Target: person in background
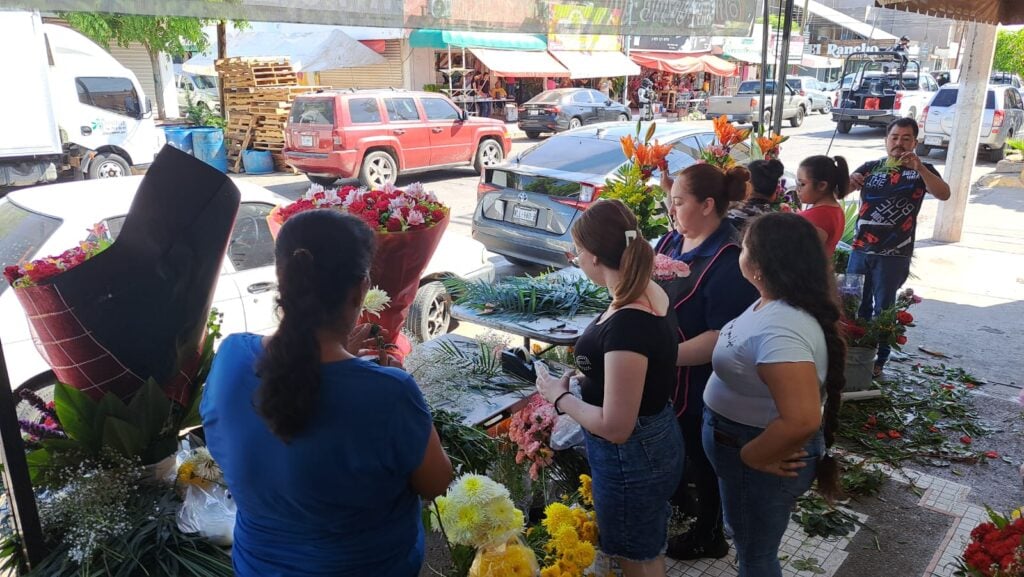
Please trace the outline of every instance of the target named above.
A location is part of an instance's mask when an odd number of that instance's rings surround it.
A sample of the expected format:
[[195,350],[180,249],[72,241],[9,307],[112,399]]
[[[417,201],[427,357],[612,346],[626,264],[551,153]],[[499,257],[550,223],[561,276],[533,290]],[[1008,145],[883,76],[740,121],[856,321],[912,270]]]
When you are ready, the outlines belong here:
[[748,163],[747,168],[750,173],[751,187],[750,194],[740,205],[730,209],[728,213],[728,219],[738,230],[742,230],[750,218],[773,211],[772,204],[776,199],[781,179],[784,173],[784,165],[777,159],[757,160]]
[[839,493],[837,463],[825,452],[834,442],[844,382],[845,342],[839,331],[840,312],[833,275],[814,227],[808,221],[793,213],[774,213],[757,217],[748,224],[739,263],[744,277],[757,288],[760,298],[738,317],[723,327],[712,354],[714,370],[704,394],[703,446],[719,478],[726,521],[732,529],[740,577],[781,577],[779,547],[797,498],[817,479],[819,491],[831,500]]
[[411,577],[418,576],[425,553],[420,497],[429,499],[444,493],[454,474],[417,383],[401,369],[381,366],[354,356],[366,332],[353,330],[369,285],[369,272],[374,250],[374,233],[360,219],[331,210],[314,210],[295,215],[282,226],[275,250],[281,321],[273,335],[233,334],[223,340],[214,360],[200,408],[206,439],[237,505],[232,562],[238,577],[363,575]]
[[546,90],[553,90],[558,88],[559,86],[555,79],[550,77],[549,76],[546,80]]
[[849,193],[850,178],[848,166],[844,158],[840,156],[832,157],[817,155],[806,158],[799,166],[797,176],[797,192],[800,202],[810,206],[798,213],[814,225],[822,241],[827,257],[831,260],[836,247],[845,230],[845,212],[838,202]]
[[[856,235],[846,273],[865,275],[864,291],[859,317],[869,319],[895,304],[897,291],[908,278],[914,244],[918,216],[926,192],[943,201],[950,199],[951,191],[933,165],[924,162],[914,153],[919,130],[917,122],[910,118],[899,118],[889,124],[886,131],[887,157],[861,165],[850,176],[850,191],[861,191],[861,208],[858,219]],[[879,346],[873,374],[880,377],[890,353],[889,347],[883,343]]]
[[605,77],[600,79],[598,83],[598,90],[604,94],[607,99],[611,99],[611,95],[612,83],[610,79]]
[[609,288],[614,301],[581,335],[574,350],[576,364],[583,373],[581,399],[569,392],[569,375],[551,377],[543,363],[537,362],[537,389],[555,408],[557,413],[570,415],[584,428],[588,458],[592,470],[594,507],[597,516],[600,550],[616,559],[626,577],[664,576],[666,572],[664,554],[670,510],[668,502],[681,477],[684,457],[682,437],[668,400],[674,381],[676,348],[675,325],[668,296],[652,279],[654,252],[639,230],[635,215],[619,200],[598,202],[583,212],[571,229],[577,253],[572,260],[592,282]]
[[477,90],[477,97],[483,100],[479,101],[480,112],[480,117],[489,118],[492,113],[492,103],[490,100],[492,96],[492,88],[489,73],[485,71],[482,75],[478,76],[479,80],[479,87]]
[[692,274],[663,284],[676,313],[679,327],[676,381],[672,396],[675,412],[682,430],[687,460],[685,478],[693,482],[696,489],[695,499],[689,493],[686,480],[680,483],[672,500],[673,504],[697,519],[687,534],[671,538],[667,556],[682,560],[725,557],[729,548],[724,536],[718,480],[701,444],[704,388],[711,373],[712,352],[721,328],[744,311],[757,297],[757,291],[742,275],[739,267],[740,239],[738,232],[725,217],[729,204],[746,198],[749,173],[745,168],[735,167],[726,172],[710,164],[695,164],[684,169],[673,180],[666,175],[662,176],[662,188],[670,191],[670,208],[674,229],[659,241],[656,252],[687,263]]

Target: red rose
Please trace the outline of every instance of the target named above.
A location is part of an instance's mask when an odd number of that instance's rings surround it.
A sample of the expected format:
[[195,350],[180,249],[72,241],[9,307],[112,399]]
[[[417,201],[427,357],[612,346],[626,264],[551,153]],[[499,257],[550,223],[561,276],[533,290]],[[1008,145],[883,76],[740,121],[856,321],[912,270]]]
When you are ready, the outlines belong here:
[[365,202],[360,200],[352,202],[349,206],[349,211],[354,214],[360,213],[366,210],[367,206]]
[[877,425],[877,419],[875,415],[869,415],[866,421],[866,425],[873,427]]
[[947,384],[942,384],[941,387],[942,388],[946,390],[954,390],[955,388],[956,387],[952,384],[951,384],[945,383]]
[[913,322],[914,318],[909,312],[905,311],[899,311],[896,316],[897,322],[903,325],[907,325]]
[[887,437],[886,433],[880,432],[879,431],[876,435],[876,438],[880,440],[886,439]]
[[445,214],[444,210],[440,209],[436,209],[432,211],[431,210],[430,215],[431,219],[435,222],[438,222],[444,219]]
[[976,384],[971,382],[966,382],[965,384],[966,388],[971,389],[972,389],[976,388]]
[[42,280],[56,275],[62,272],[60,268],[55,264],[49,261],[35,261],[32,269],[27,271],[27,275],[32,282],[37,283]]
[[888,434],[888,437],[894,439],[898,439],[902,437],[901,433],[899,431],[895,430],[889,430],[887,434]]
[[965,435],[960,438],[960,442],[967,445],[970,445],[973,441],[971,437],[967,435]]
[[985,454],[986,457],[990,459],[995,459],[999,457],[999,454],[995,451],[987,451]]
[[938,433],[939,431],[939,430],[936,426],[932,425],[933,426],[929,426],[929,431],[933,433]]
[[902,346],[906,344],[908,340],[906,336],[904,335],[898,335],[896,339],[897,344]]
[[386,224],[386,228],[388,232],[400,232],[402,229],[402,223],[400,219],[396,217],[392,217],[387,220]]
[[380,226],[380,215],[378,211],[374,209],[368,209],[359,215],[371,228],[376,229]]
[[18,265],[10,265],[4,268],[4,275],[8,282],[13,284],[16,280],[22,276],[20,269]]

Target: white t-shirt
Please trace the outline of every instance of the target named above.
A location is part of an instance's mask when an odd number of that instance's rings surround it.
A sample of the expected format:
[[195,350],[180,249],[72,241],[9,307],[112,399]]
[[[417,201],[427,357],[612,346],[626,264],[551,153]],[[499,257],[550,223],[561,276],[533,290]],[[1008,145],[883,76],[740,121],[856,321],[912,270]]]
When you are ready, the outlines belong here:
[[764,428],[779,416],[775,402],[768,387],[757,374],[757,365],[790,362],[814,362],[821,389],[827,373],[828,361],[826,343],[821,326],[811,315],[780,300],[768,302],[756,310],[759,299],[738,317],[723,327],[713,352],[712,364],[714,371],[709,380],[704,393],[704,403],[715,412],[733,421],[755,427]]

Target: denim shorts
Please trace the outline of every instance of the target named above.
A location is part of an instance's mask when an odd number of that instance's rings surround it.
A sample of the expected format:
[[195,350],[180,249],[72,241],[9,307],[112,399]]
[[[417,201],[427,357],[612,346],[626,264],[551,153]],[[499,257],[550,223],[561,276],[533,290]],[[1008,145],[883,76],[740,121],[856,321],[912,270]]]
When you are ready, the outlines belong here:
[[594,506],[598,523],[601,551],[610,556],[633,561],[645,561],[655,559],[664,553],[667,541],[667,529],[671,511],[669,500],[676,488],[682,475],[684,451],[682,437],[676,418],[670,407],[666,408],[656,415],[639,417],[633,433],[625,443],[618,445],[589,433],[585,435],[589,461],[592,470]]

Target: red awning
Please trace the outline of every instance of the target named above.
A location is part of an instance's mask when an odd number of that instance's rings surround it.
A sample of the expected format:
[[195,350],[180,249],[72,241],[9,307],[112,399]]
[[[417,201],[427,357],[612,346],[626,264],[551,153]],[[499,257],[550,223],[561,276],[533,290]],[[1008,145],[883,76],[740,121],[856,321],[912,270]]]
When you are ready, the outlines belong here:
[[703,66],[702,72],[710,72],[715,75],[728,77],[737,74],[737,66],[733,63],[727,61],[711,54],[705,54],[699,58]]
[[366,39],[358,41],[375,52],[379,54],[384,54],[386,51],[386,40],[382,39]]
[[701,62],[699,58],[692,56],[662,52],[653,52],[631,51],[629,55],[634,62],[644,67],[660,71],[681,74],[686,74],[698,72]]

